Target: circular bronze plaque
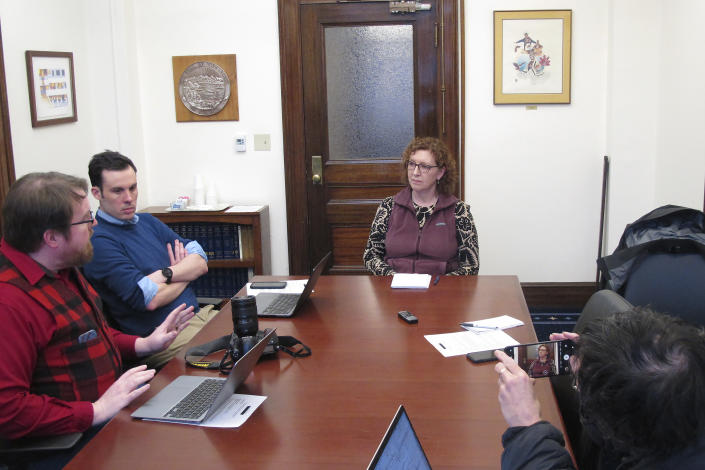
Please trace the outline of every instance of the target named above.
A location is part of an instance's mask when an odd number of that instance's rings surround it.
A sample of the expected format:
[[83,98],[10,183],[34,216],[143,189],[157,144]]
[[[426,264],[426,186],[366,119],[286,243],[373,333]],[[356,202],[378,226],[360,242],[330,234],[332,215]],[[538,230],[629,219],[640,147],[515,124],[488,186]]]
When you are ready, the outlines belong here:
[[211,62],[194,62],[182,72],[179,82],[179,95],[185,107],[195,114],[206,116],[214,115],[224,108],[230,96],[230,83],[227,75],[221,67]]

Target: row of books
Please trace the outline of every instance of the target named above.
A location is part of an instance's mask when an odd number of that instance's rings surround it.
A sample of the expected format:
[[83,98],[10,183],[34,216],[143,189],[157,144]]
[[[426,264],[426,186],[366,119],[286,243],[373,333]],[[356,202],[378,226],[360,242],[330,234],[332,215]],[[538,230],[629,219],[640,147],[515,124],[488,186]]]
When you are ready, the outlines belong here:
[[230,298],[244,286],[254,274],[253,268],[211,268],[206,275],[202,276],[191,282],[190,286],[194,289],[197,297],[205,297],[225,299]]
[[185,223],[173,223],[167,224],[174,232],[184,238],[198,241],[210,260],[239,259],[254,259],[254,238],[252,226],[227,223],[205,222],[187,222]]

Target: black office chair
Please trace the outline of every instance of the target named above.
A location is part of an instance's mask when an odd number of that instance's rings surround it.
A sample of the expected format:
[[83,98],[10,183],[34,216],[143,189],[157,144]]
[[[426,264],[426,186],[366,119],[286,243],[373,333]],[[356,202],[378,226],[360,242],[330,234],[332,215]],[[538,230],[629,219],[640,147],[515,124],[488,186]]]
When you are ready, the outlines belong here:
[[677,206],[667,205],[655,209],[627,226],[613,254],[599,258],[598,264],[602,277],[603,286],[614,290],[635,306],[648,307],[656,311],[676,316],[697,324],[705,325],[705,214],[699,210]]
[[636,306],[647,306],[653,310],[682,318],[694,324],[705,325],[705,255],[699,252],[681,253],[673,253],[657,252],[641,257],[634,265],[624,288],[624,298]]
[[[581,470],[596,468],[598,455],[594,450],[594,446],[588,437],[583,434],[583,429],[579,415],[579,407],[577,391],[572,387],[572,376],[555,376],[550,378],[552,387],[562,415],[567,433],[578,465]],[[633,308],[632,304],[612,290],[604,289],[593,294],[585,305],[573,331],[580,334],[589,322],[596,319],[603,318],[611,314],[626,311]]]
[[45,458],[51,454],[56,452],[69,450],[75,446],[82,437],[84,433],[79,432],[75,433],[53,436],[31,437],[22,438],[14,440],[0,439],[0,469],[15,470],[27,469],[32,463]]

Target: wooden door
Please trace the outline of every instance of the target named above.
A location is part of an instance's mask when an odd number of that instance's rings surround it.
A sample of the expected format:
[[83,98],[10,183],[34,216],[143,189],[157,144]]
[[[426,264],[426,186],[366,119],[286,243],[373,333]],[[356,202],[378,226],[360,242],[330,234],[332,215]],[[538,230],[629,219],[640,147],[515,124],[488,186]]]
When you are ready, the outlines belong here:
[[334,251],[330,273],[365,273],[362,256],[373,216],[382,198],[392,195],[402,188],[400,158],[405,145],[415,136],[437,136],[446,141],[454,155],[458,156],[457,56],[456,39],[456,3],[446,0],[428,0],[429,10],[400,15],[391,13],[389,2],[338,3],[295,0],[279,0],[281,47],[290,273],[303,275],[329,250]]

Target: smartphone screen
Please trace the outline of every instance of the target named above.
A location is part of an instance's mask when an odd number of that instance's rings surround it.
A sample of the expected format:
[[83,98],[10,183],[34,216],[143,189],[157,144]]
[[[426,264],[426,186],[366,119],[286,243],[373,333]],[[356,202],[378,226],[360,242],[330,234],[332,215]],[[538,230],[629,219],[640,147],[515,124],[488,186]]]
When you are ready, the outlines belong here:
[[571,373],[570,358],[574,350],[574,343],[570,340],[564,340],[560,341],[552,341],[505,347],[505,353],[514,358],[520,367],[531,377],[535,378],[548,377],[558,375],[567,375]]

